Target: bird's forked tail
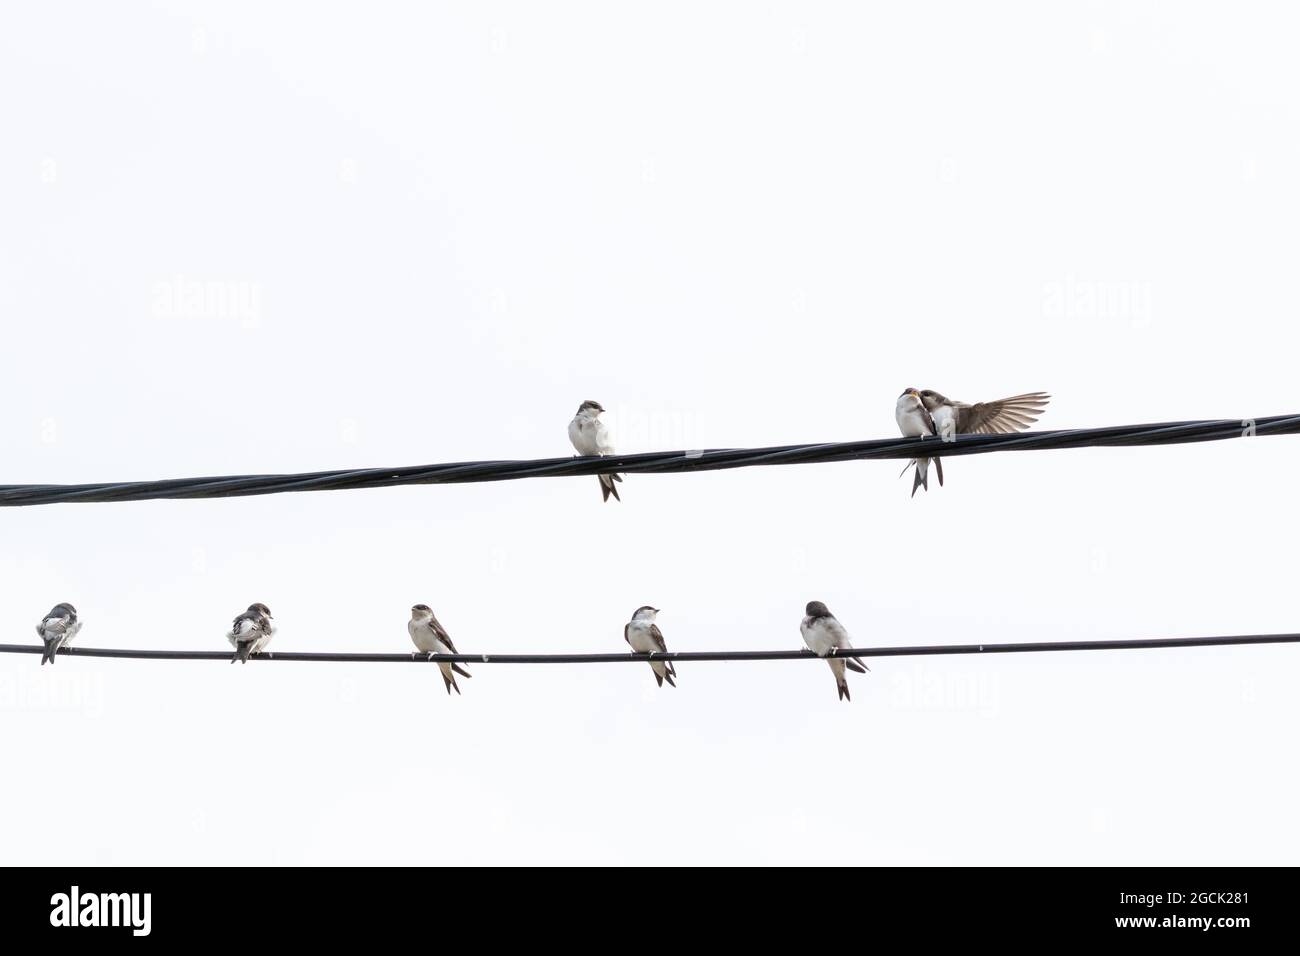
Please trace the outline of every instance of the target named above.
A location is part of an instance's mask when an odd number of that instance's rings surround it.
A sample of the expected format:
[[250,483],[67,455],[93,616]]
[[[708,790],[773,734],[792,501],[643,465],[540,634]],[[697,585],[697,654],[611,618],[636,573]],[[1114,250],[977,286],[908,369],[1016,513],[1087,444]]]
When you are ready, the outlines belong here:
[[915,462],[916,469],[914,475],[914,481],[911,496],[914,497],[918,488],[924,488],[928,493],[928,470],[930,458],[917,458]]
[[456,692],[459,696],[461,693],[451,668],[440,665],[440,672],[443,678],[448,696],[454,688]]

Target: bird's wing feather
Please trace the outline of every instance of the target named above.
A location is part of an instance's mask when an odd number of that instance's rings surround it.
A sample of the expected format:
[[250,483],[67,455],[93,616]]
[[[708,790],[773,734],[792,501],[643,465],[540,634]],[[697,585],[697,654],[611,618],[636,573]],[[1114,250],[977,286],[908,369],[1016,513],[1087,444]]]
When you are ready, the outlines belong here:
[[847,648],[852,646],[847,630],[844,627],[836,618],[832,616],[824,619],[826,629],[832,639],[833,643],[836,648]]
[[625,640],[631,647],[630,636],[630,622],[625,625],[624,632]]
[[435,617],[430,617],[430,625],[438,640],[445,644],[452,654],[458,653],[452,640],[447,632],[441,625]]
[[918,404],[918,409],[931,436],[938,435],[938,430],[930,411],[922,404]]
[[59,617],[50,617],[43,620],[41,625],[37,628],[38,633],[54,636],[65,633],[68,630],[69,622],[67,618]]
[[1028,429],[1042,413],[1051,397],[1046,393],[1034,392],[994,401],[977,403],[972,405],[956,404],[957,432],[970,434],[989,434],[1010,433]]
[[650,630],[650,635],[655,645],[660,652],[666,653],[666,644],[662,633],[656,624],[652,624]]
[[256,640],[262,637],[268,637],[275,631],[270,621],[259,614],[245,612],[234,619],[229,637],[233,642],[237,639],[244,640]]

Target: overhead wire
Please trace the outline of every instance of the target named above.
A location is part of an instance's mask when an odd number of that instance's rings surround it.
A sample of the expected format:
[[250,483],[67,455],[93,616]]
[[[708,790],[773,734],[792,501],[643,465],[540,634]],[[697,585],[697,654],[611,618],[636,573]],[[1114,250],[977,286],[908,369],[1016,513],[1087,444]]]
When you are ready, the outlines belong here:
[[654,474],[697,472],[762,466],[923,457],[954,457],[1002,451],[1033,451],[1091,447],[1160,446],[1258,436],[1300,434],[1300,414],[1247,419],[1220,419],[1003,434],[963,434],[950,437],[904,438],[733,449],[685,450],[590,457],[571,457],[525,460],[496,460],[381,468],[348,469],[291,474],[245,475],[80,484],[0,484],[0,508],[64,503],[95,503],[174,499],[204,499],[300,492],[515,480],[524,478],[586,476],[605,473]]
[[[272,651],[251,655],[249,661],[293,663],[448,663],[533,665],[566,664],[643,663],[652,660],[680,662],[743,662],[752,661],[825,660],[806,650],[677,651],[650,655],[635,653],[584,653],[526,654],[464,653],[454,654]],[[878,646],[840,649],[834,656],[841,658],[874,658],[1091,651],[1160,650],[1187,648],[1300,643],[1300,633],[1261,634],[1039,642]],[[59,656],[120,659],[231,661],[231,650],[132,649],[65,646],[58,651]],[[0,644],[0,653],[39,654],[44,650],[40,644]]]

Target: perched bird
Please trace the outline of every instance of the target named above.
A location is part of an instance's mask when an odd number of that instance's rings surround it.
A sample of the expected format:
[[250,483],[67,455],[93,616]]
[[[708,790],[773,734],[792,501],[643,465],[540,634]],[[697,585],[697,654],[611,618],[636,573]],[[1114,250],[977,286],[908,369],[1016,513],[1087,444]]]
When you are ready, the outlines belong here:
[[[667,653],[666,646],[663,635],[655,621],[659,609],[648,606],[642,606],[635,611],[631,619],[625,626],[625,639],[634,652],[646,654]],[[650,665],[656,677],[657,685],[661,687],[665,680],[675,688],[676,671],[671,661],[651,660]]]
[[231,629],[227,637],[236,650],[230,662],[238,661],[246,663],[251,654],[260,653],[269,642],[275,631],[269,608],[260,602],[249,606],[247,610],[234,619]]
[[851,700],[845,674],[845,668],[860,673],[865,673],[869,670],[855,658],[834,656],[838,650],[852,647],[847,631],[822,602],[813,600],[806,605],[806,614],[799,627],[807,647],[820,657],[827,658],[827,662],[836,680],[839,699]]
[[[430,656],[437,654],[458,654],[453,642],[427,605],[417,604],[411,608],[411,618],[408,622],[408,632],[416,647]],[[448,695],[454,688],[459,696],[460,692],[454,675],[459,674],[467,678],[472,676],[459,663],[439,661],[439,665]]]
[[67,603],[56,604],[35,629],[45,645],[41,664],[48,662],[53,663],[58,650],[72,640],[80,629],[81,625],[74,607]]
[[[928,437],[938,435],[938,431],[931,415],[925,406],[919,390],[908,388],[899,397],[896,403],[896,421],[904,437]],[[930,457],[918,457],[902,470],[904,474],[910,466],[916,468],[912,490],[913,498],[918,487],[924,487],[928,492],[928,473]],[[935,459],[937,472],[941,487],[943,483],[941,460]]]
[[[957,434],[993,434],[1012,433],[1028,429],[1043,412],[1051,396],[1042,392],[1028,393],[994,401],[969,404],[951,400],[931,389],[918,390],[909,388],[900,397],[896,405],[896,419],[904,436],[934,435],[949,441]],[[928,488],[925,472],[929,459],[920,458],[913,461],[917,469],[912,495],[918,486]],[[941,459],[936,457],[934,461],[941,487],[943,483]]]
[[[568,427],[568,435],[573,446],[581,456],[607,456],[615,453],[606,426],[598,418],[605,410],[597,401],[587,400],[582,403]],[[598,474],[602,495],[602,501],[607,501],[612,493],[615,499],[621,501],[615,482],[623,482],[620,474]]]

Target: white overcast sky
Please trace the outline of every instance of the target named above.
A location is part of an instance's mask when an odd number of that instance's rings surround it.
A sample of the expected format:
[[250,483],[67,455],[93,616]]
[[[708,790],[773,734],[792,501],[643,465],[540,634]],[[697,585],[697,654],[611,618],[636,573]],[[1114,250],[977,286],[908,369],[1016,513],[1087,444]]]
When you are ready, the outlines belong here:
[[[0,20],[1,484],[83,482],[567,455],[566,424],[583,398],[602,401],[618,448],[627,452],[889,437],[902,388],[928,386],[969,402],[1043,388],[1053,394],[1045,428],[1298,412],[1300,73],[1291,5],[678,3],[8,4]],[[877,660],[844,704],[820,662],[681,665],[679,688],[657,690],[647,666],[476,667],[450,700],[433,668],[391,665],[255,665],[0,656],[0,859],[8,863],[1294,863],[1300,850],[1294,739],[1300,647]],[[1162,449],[1078,450],[951,459],[945,486],[911,499],[898,462],[860,462],[626,479],[623,503],[602,506],[595,478],[180,502],[0,510],[0,634],[22,642],[55,601],[78,605],[84,646],[221,649],[231,617],[255,600],[271,605],[280,649],[406,651],[409,605],[429,602],[465,652],[620,651],[631,611],[654,603],[671,650],[797,648],[803,604],[823,599],[864,646],[1296,631],[1296,439],[1274,437]]]

